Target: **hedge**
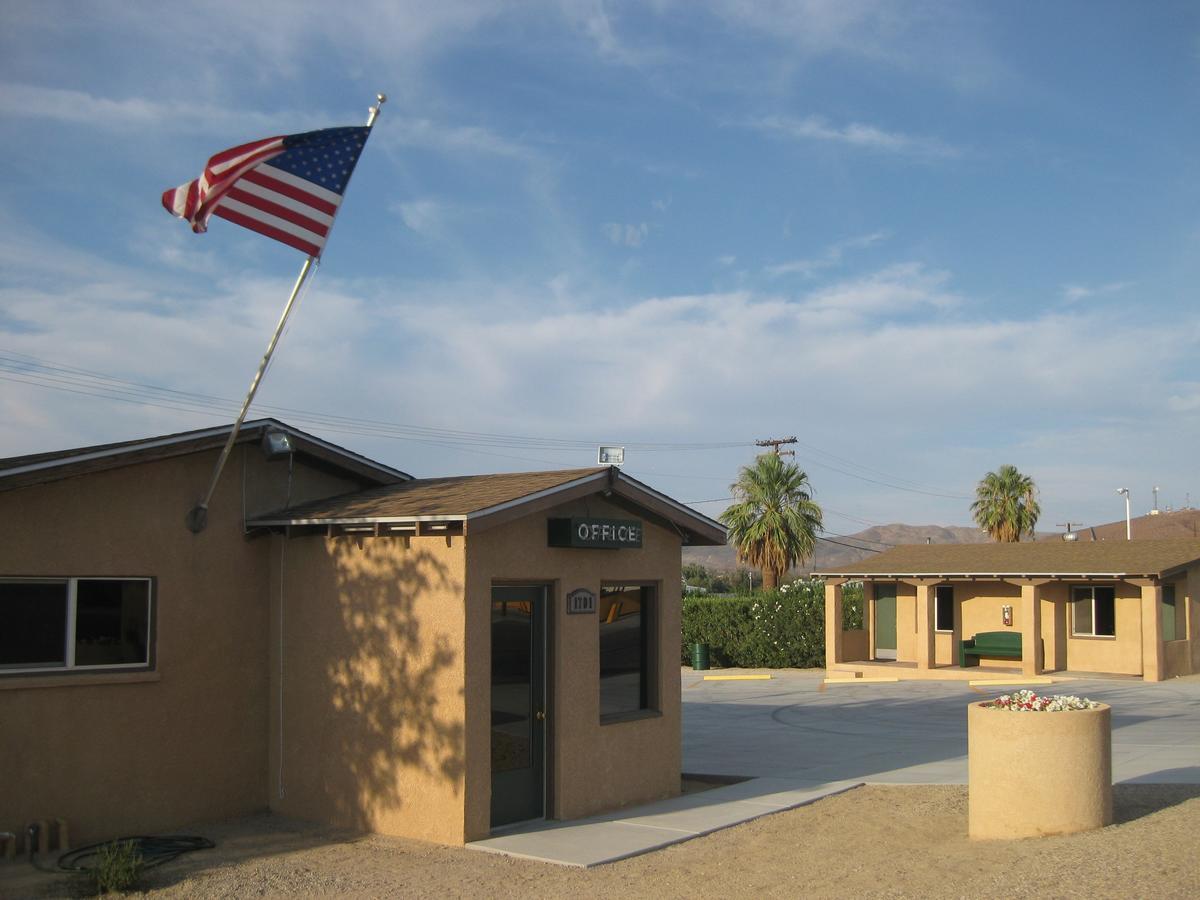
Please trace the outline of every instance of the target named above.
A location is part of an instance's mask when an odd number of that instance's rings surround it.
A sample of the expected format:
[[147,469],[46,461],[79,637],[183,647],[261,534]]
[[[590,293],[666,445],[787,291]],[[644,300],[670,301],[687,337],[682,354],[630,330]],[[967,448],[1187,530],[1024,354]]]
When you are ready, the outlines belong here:
[[[822,582],[793,582],[777,591],[763,592],[750,596],[687,596],[683,597],[681,663],[690,664],[692,643],[709,644],[711,661],[716,665],[749,668],[824,667],[824,587]],[[846,627],[861,623],[861,608],[853,591],[846,591]]]

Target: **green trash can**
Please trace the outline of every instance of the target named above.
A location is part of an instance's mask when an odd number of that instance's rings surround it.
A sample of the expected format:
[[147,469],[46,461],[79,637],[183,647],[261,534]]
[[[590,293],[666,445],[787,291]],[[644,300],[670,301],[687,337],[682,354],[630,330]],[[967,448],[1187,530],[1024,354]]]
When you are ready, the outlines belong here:
[[710,666],[709,663],[709,645],[705,643],[694,643],[692,646],[692,666],[694,670],[708,670]]

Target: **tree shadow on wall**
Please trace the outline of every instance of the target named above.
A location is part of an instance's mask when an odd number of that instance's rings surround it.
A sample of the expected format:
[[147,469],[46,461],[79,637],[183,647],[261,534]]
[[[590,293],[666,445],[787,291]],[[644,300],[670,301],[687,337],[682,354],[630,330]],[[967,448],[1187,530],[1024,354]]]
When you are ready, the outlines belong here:
[[[405,806],[428,821],[451,811],[430,795],[461,796],[465,768],[464,737],[463,584],[451,575],[444,560],[417,540],[388,537],[324,540],[324,550],[331,564],[333,584],[304,585],[306,621],[299,626],[314,629],[304,638],[313,655],[299,659],[288,653],[294,683],[308,681],[309,689],[289,701],[293,704],[314,701],[313,708],[298,714],[322,732],[314,742],[321,754],[315,757],[312,748],[298,752],[307,764],[294,763],[283,779],[289,795],[301,789],[323,795],[334,824],[361,830],[380,830],[384,818]],[[292,742],[308,740],[293,733]]]

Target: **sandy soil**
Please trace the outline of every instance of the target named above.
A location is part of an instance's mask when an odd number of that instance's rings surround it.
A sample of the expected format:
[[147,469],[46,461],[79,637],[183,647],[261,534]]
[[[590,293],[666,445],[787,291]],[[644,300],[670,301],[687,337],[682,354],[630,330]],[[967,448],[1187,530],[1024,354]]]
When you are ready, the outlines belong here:
[[[225,823],[204,829],[218,849],[194,853],[147,873],[144,884],[155,898],[329,897],[656,897],[880,897],[1194,898],[1200,894],[1200,785],[1130,785],[1114,787],[1116,825],[1086,834],[1016,841],[972,842],[967,837],[967,792],[964,786],[869,786],[635,858],[585,871],[393,838],[337,834],[266,816]],[[0,896],[70,896],[79,889],[61,877],[17,871],[11,863],[0,867]]]

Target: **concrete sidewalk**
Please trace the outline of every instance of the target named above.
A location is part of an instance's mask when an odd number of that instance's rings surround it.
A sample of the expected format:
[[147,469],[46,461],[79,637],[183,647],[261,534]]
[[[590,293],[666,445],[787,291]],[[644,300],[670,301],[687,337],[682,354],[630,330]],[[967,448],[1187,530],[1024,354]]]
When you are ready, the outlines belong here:
[[[751,780],[601,816],[569,822],[540,822],[515,828],[466,846],[474,849],[575,866],[591,866],[636,855],[776,812],[800,806],[864,783],[965,784],[967,780],[966,705],[1013,688],[973,688],[964,682],[920,682],[823,684],[824,671],[781,671],[766,681],[708,681],[686,669],[682,671],[684,772],[743,777]],[[1035,688],[1042,692],[1075,694],[1108,703],[1113,707],[1113,782],[1200,783],[1200,676],[1149,685],[1138,680],[1077,676],[1075,681]]]
[[855,782],[813,785],[795,779],[764,777],[690,794],[610,814],[566,822],[541,822],[516,828],[467,845],[471,849],[572,866],[589,867],[634,856],[784,810],[795,808],[858,786]]

